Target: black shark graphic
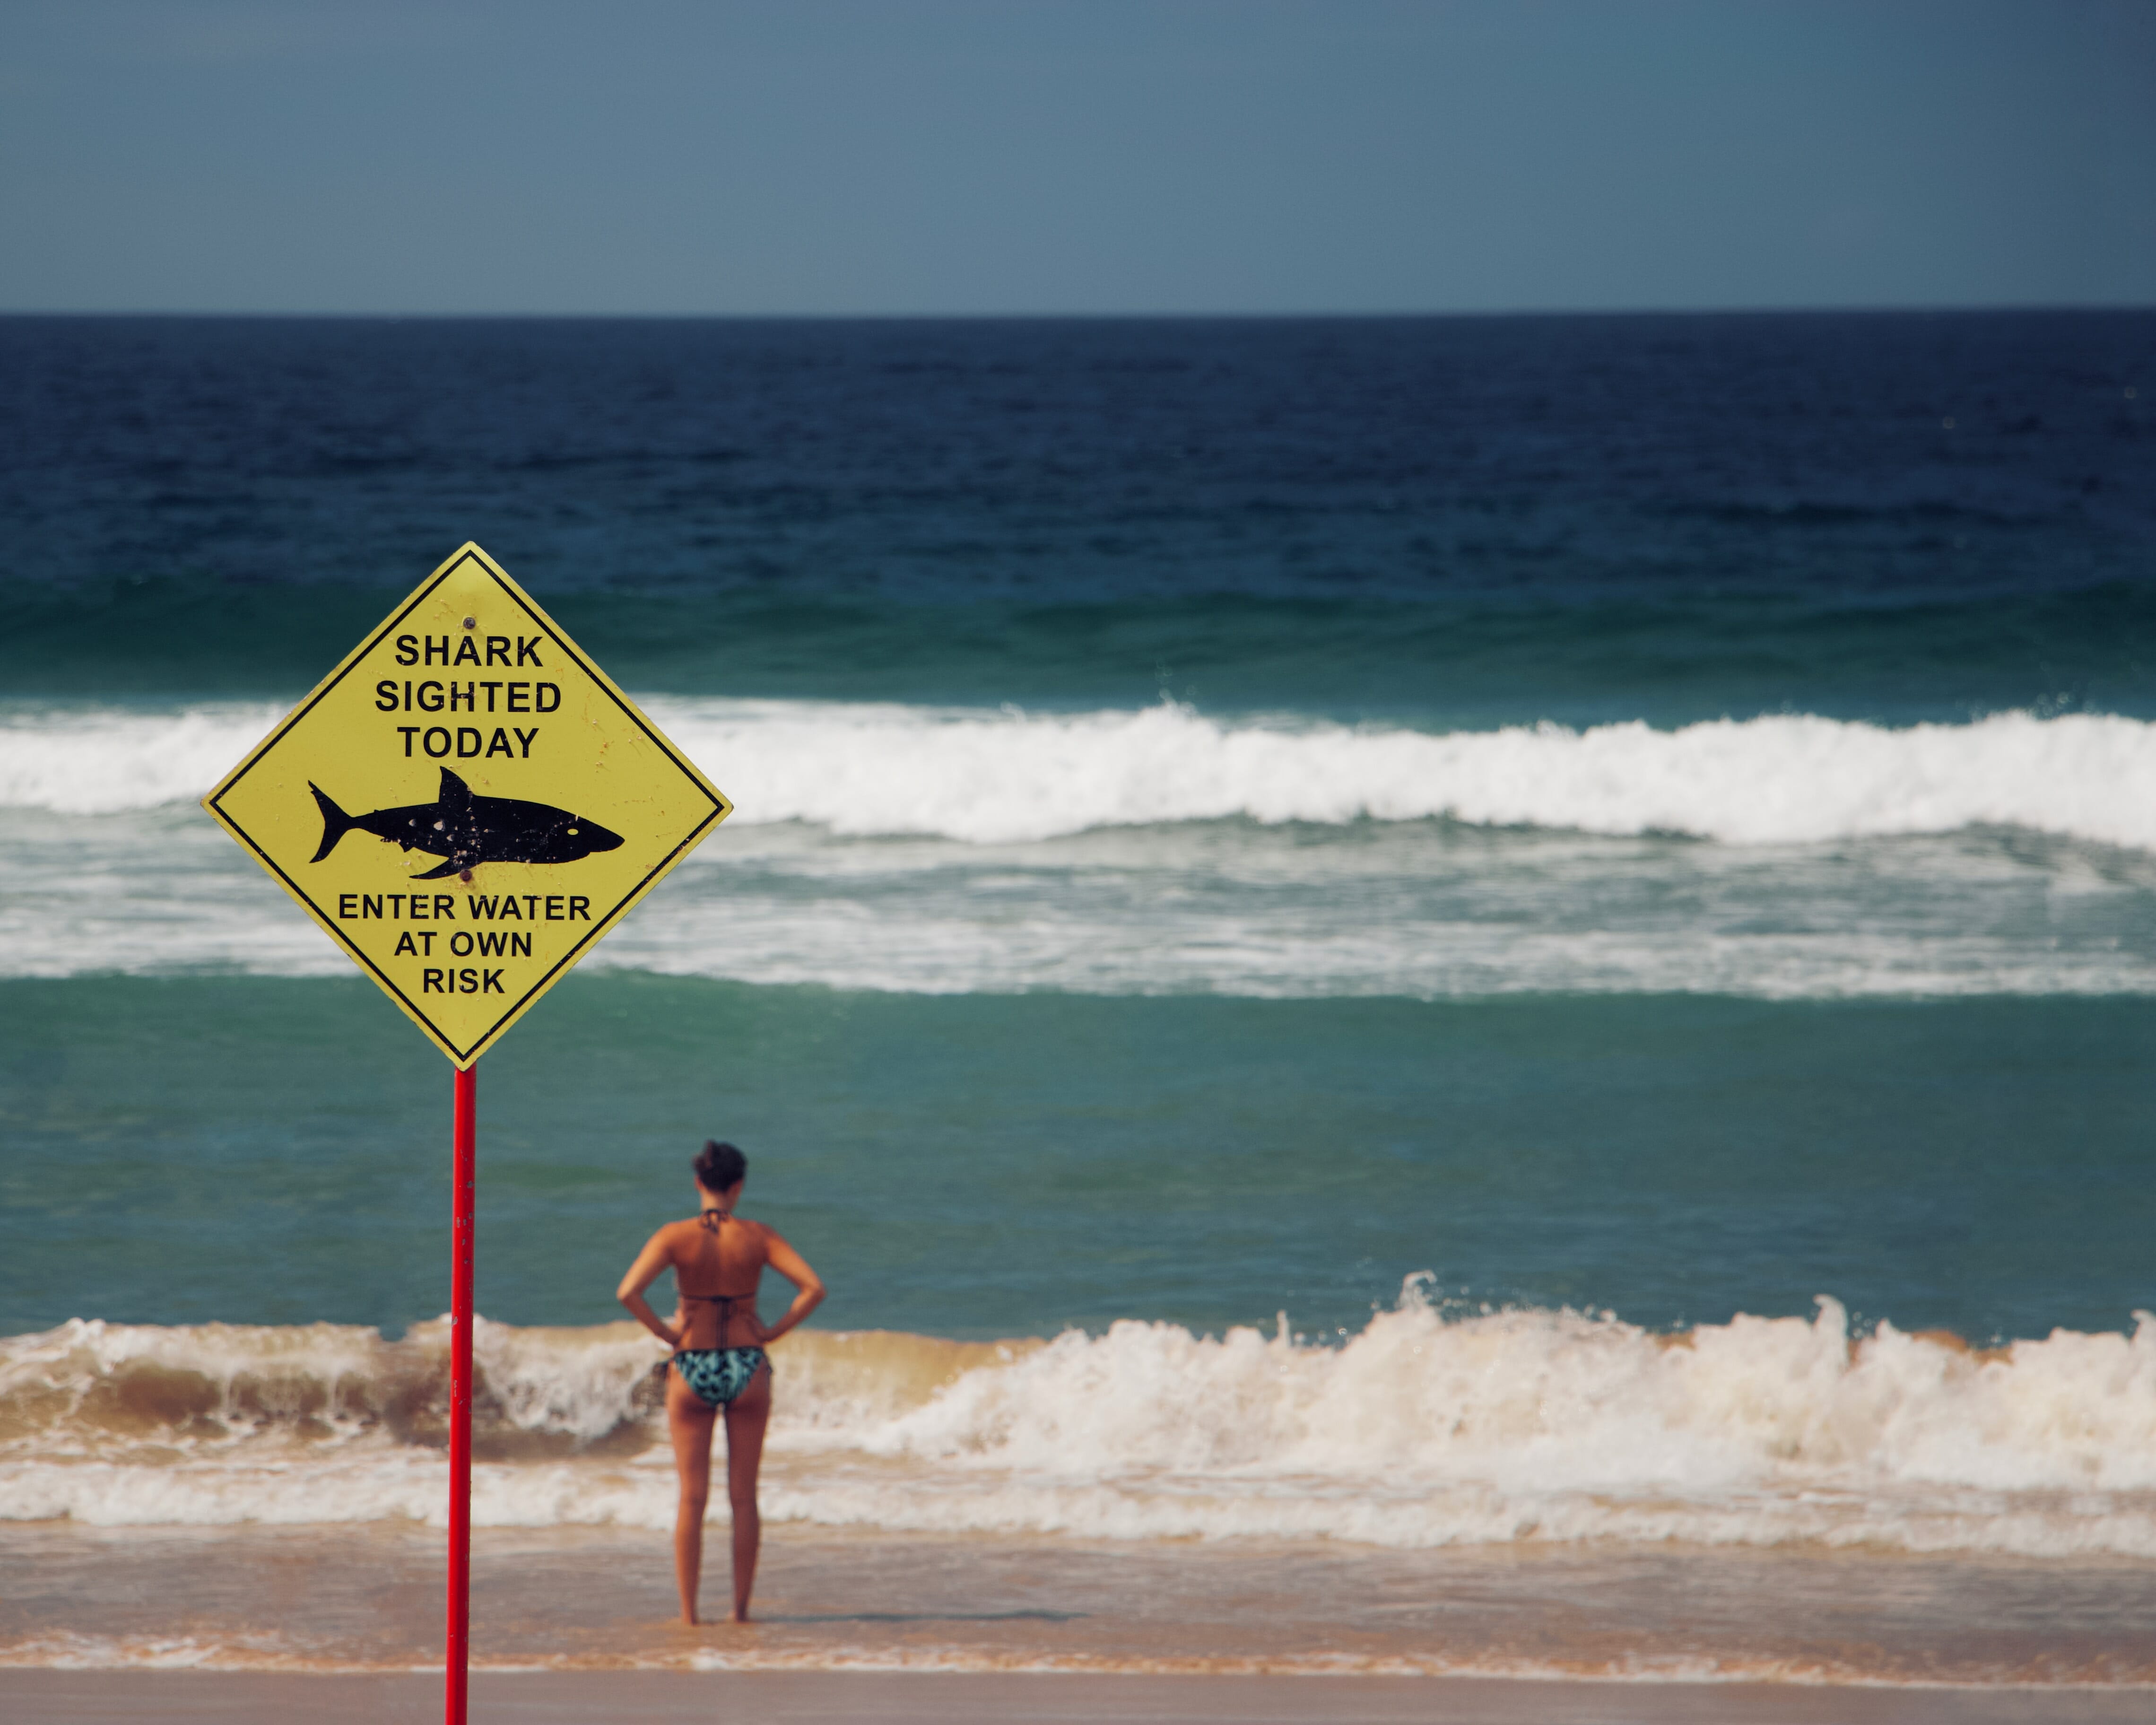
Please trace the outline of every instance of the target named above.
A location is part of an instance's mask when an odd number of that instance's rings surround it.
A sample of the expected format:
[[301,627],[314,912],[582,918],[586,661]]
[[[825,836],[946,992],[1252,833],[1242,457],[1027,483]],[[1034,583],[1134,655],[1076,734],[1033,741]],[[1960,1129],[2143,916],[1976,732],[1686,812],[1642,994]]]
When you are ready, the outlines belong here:
[[346,832],[357,829],[398,845],[407,852],[415,850],[446,858],[438,867],[412,878],[431,880],[460,873],[485,862],[561,864],[620,847],[621,836],[588,819],[548,804],[475,794],[457,774],[444,767],[437,803],[382,809],[357,816],[347,814],[319,788],[309,783],[325,820],[323,838],[312,861],[324,860]]

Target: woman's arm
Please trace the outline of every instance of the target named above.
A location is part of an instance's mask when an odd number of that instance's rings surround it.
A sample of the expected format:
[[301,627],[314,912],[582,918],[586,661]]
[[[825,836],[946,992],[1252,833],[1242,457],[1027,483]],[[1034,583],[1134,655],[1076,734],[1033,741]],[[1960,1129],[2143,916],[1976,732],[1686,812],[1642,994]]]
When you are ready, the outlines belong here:
[[797,1293],[787,1312],[778,1322],[763,1329],[762,1340],[767,1343],[776,1340],[799,1325],[825,1298],[826,1287],[810,1266],[775,1230],[765,1226],[764,1231],[767,1264],[796,1286]]
[[644,1291],[671,1265],[671,1253],[666,1240],[667,1230],[662,1229],[649,1240],[626,1274],[618,1291],[617,1299],[649,1331],[672,1348],[678,1349],[681,1343],[681,1332],[663,1322],[644,1298]]

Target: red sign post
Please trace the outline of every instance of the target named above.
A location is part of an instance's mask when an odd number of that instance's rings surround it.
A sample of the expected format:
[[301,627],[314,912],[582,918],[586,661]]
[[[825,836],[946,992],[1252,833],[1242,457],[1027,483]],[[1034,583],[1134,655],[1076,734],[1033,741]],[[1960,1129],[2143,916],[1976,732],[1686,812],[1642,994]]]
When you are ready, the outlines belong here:
[[445,1719],[449,1725],[466,1725],[469,1660],[470,1522],[475,1224],[475,1065],[454,1072],[453,1175],[453,1218],[449,1445],[450,1470],[445,1651]]

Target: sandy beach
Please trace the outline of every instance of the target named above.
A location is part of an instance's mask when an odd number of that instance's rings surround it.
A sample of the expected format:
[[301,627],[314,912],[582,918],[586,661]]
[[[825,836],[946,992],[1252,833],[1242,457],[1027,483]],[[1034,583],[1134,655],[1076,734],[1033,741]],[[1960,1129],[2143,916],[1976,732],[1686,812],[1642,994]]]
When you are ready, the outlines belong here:
[[[472,1682],[474,1721],[707,1721],[716,1713],[798,1725],[942,1725],[1023,1718],[1073,1724],[1163,1725],[1236,1721],[1277,1725],[1390,1725],[1425,1721],[1464,1725],[1966,1725],[2023,1720],[2086,1725],[2148,1719],[2153,1704],[2148,1690],[1881,1688],[1548,1682],[1473,1679],[1099,1676],[1052,1674],[734,1673],[478,1673]],[[424,1675],[326,1676],[235,1673],[11,1671],[0,1672],[0,1704],[13,1725],[80,1725],[156,1720],[366,1722],[430,1720],[440,1713],[439,1678]]]
[[[521,1671],[570,1684],[653,1676],[697,1683],[876,1673],[998,1682],[1019,1673],[1092,1679],[1236,1679],[1235,1695],[1354,1677],[1345,1694],[1435,1694],[1461,1680],[1547,1697],[1617,1681],[1611,1692],[1789,1694],[2020,1695],[2039,1712],[2076,1695],[2123,1694],[2148,1717],[2156,1705],[2145,1626],[2156,1611],[2145,1565],[1899,1558],[1866,1553],[1547,1549],[1394,1553],[1323,1543],[1065,1541],[825,1532],[784,1527],[767,1541],[754,1625],[677,1624],[662,1542],[615,1532],[485,1530],[475,1545],[473,1665],[492,1681]],[[193,1685],[259,1676],[398,1681],[439,1661],[443,1579],[439,1536],[424,1528],[94,1529],[53,1525],[0,1531],[0,1669],[11,1684],[30,1668]]]

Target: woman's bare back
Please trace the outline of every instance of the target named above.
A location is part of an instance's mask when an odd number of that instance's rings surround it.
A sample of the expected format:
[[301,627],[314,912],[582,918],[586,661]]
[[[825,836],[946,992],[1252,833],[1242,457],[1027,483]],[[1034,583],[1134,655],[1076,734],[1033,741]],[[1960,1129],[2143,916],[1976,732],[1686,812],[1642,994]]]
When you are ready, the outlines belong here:
[[755,1307],[762,1272],[770,1256],[767,1231],[761,1224],[736,1216],[717,1218],[708,1213],[670,1224],[665,1231],[667,1250],[681,1300],[675,1318],[684,1348],[701,1349],[758,1345],[765,1332]]

